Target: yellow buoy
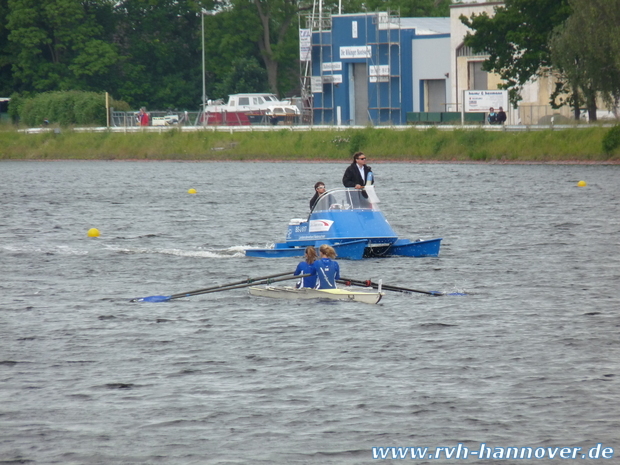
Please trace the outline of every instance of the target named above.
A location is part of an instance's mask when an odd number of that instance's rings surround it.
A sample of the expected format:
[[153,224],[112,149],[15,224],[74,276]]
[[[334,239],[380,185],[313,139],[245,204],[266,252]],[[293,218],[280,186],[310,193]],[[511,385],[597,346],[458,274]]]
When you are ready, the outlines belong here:
[[97,237],[100,235],[100,231],[96,228],[92,228],[88,230],[87,235],[89,237]]
[[195,194],[197,193],[196,189],[192,188],[191,187],[188,191],[189,194]]
[[582,180],[577,183],[577,186],[582,187],[588,186],[586,185],[588,184],[584,181]]

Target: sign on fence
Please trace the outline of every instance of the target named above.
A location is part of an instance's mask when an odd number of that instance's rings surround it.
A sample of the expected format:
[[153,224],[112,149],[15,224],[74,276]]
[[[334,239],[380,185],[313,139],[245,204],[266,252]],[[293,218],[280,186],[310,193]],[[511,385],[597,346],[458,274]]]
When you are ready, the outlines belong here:
[[488,112],[492,106],[496,111],[500,106],[507,110],[508,106],[508,91],[504,90],[465,90],[463,92],[464,112]]

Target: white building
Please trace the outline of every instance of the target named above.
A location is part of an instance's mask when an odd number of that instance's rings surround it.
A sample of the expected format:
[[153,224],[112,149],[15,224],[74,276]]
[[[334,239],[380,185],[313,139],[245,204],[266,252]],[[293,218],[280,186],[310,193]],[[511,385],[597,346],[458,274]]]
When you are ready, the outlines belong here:
[[[483,13],[493,16],[497,8],[504,5],[503,1],[465,0],[454,2],[450,9],[451,62],[450,81],[452,85],[451,92],[451,104],[448,108],[452,111],[460,111],[463,97],[463,90],[496,90],[501,82],[499,75],[482,71],[482,64],[488,56],[484,54],[474,54],[472,50],[463,44],[464,39],[469,29],[459,19],[461,15],[469,17]],[[542,76],[526,83],[521,92],[522,99],[519,103],[518,108],[505,108],[508,115],[508,124],[548,124],[551,116],[560,114],[568,119],[572,118],[571,109],[565,106],[558,110],[554,110],[549,103],[551,95],[555,88],[555,82],[553,78],[548,76]]]

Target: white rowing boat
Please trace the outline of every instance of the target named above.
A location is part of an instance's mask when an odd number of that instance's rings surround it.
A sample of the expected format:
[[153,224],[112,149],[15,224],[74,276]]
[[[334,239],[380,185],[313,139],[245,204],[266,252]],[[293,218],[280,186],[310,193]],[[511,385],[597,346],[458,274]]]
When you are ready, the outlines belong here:
[[377,304],[385,293],[378,291],[351,290],[345,289],[319,289],[303,288],[299,289],[289,286],[275,287],[277,286],[268,286],[262,287],[254,286],[249,288],[250,295],[265,297],[284,299],[324,299],[342,301],[349,301],[360,302],[370,304]]

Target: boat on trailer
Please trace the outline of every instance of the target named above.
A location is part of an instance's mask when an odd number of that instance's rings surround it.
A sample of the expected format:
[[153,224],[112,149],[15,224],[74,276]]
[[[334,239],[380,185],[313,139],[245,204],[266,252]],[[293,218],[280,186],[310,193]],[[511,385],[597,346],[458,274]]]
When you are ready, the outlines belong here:
[[204,125],[213,125],[244,126],[254,124],[276,124],[280,121],[291,124],[300,117],[301,112],[299,108],[288,100],[279,100],[275,94],[265,93],[245,93],[241,94],[230,94],[226,103],[222,100],[208,101],[204,108],[204,113],[199,121]]
[[374,191],[374,187],[370,186],[364,189],[344,188],[331,189],[319,198],[307,219],[290,219],[285,242],[275,243],[273,248],[245,248],[245,255],[251,257],[275,258],[280,257],[303,257],[307,246],[318,247],[323,244],[328,244],[334,248],[339,258],[358,260],[371,257],[405,256],[412,257],[438,257],[442,238],[414,241],[399,238],[379,208],[379,200]]
[[256,296],[267,297],[279,299],[300,300],[316,299],[342,301],[366,303],[369,304],[378,304],[384,294],[382,291],[372,291],[341,289],[340,288],[330,289],[297,288],[290,286],[267,286],[263,287],[257,286],[249,287],[249,294]]

